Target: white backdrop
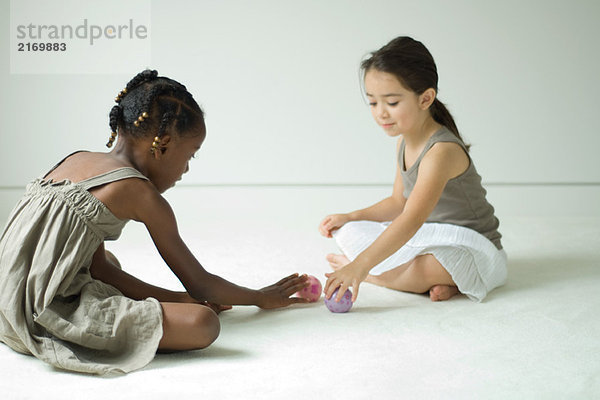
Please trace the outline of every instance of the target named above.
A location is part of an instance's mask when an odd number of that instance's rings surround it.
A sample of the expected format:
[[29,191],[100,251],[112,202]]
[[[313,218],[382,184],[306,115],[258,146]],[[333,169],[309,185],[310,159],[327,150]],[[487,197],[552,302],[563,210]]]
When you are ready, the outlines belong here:
[[[208,137],[184,184],[386,184],[394,178],[394,143],[373,123],[359,84],[358,65],[363,56],[399,35],[409,35],[424,42],[436,59],[440,77],[440,99],[447,104],[466,140],[472,144],[472,154],[486,183],[599,183],[600,171],[597,153],[600,142],[597,120],[600,86],[600,1],[556,1],[405,0],[251,0],[154,1],[147,3],[150,8],[151,65],[144,64],[147,54],[140,53],[140,62],[128,62],[129,74],[10,74],[9,37],[1,35],[2,63],[0,73],[0,130],[2,150],[0,187],[19,187],[44,172],[64,155],[76,149],[103,150],[109,134],[108,114],[116,94],[134,74],[148,66],[185,84],[206,111]],[[2,33],[9,30],[10,1],[2,0],[0,11]],[[121,62],[120,58],[106,58],[107,65]],[[54,9],[58,18],[61,8]]]

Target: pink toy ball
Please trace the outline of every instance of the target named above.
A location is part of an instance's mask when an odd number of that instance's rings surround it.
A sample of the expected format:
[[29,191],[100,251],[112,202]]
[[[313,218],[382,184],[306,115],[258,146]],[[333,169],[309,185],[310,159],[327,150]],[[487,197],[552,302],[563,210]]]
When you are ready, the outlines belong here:
[[318,301],[321,295],[322,290],[322,286],[320,282],[316,277],[309,275],[308,277],[309,285],[296,293],[297,296],[303,298],[308,299],[310,303]]
[[333,293],[330,299],[325,298],[324,301],[326,306],[331,312],[338,313],[344,313],[350,310],[353,304],[352,301],[352,294],[350,290],[346,290],[346,291],[340,301],[338,302],[335,301],[339,288],[333,292]]

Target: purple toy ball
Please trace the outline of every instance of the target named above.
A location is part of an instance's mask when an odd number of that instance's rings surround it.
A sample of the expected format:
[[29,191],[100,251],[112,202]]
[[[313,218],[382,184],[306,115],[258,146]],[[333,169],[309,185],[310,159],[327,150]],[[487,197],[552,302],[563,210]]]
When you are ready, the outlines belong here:
[[321,295],[322,290],[322,286],[320,282],[316,277],[309,275],[308,277],[309,285],[296,293],[297,296],[303,298],[308,299],[310,303],[318,301]]
[[326,306],[331,312],[338,313],[344,313],[350,310],[353,304],[352,301],[352,294],[350,290],[346,290],[346,291],[340,301],[338,302],[335,301],[339,288],[333,292],[333,293],[330,299],[325,298],[324,301]]

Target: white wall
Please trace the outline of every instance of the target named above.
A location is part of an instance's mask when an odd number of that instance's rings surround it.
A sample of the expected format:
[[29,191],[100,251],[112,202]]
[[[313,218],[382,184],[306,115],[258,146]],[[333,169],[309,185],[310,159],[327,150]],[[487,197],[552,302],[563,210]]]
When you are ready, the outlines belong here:
[[[44,172],[67,153],[77,149],[102,150],[109,134],[108,115],[115,95],[135,73],[148,66],[185,84],[206,111],[208,139],[184,182],[188,184],[385,184],[393,180],[394,144],[373,122],[358,83],[358,67],[361,57],[399,35],[409,35],[424,42],[436,59],[440,76],[440,99],[449,106],[465,138],[473,145],[472,154],[486,183],[600,183],[600,164],[596,155],[600,144],[600,130],[596,121],[600,88],[600,2],[593,0],[560,1],[400,0],[251,0],[151,1],[151,64],[131,62],[129,74],[10,74],[7,35],[1,35],[0,98],[0,132],[2,149],[0,187],[19,187]],[[1,0],[0,21],[3,33],[9,30],[9,1]],[[106,63],[120,63],[115,57]]]

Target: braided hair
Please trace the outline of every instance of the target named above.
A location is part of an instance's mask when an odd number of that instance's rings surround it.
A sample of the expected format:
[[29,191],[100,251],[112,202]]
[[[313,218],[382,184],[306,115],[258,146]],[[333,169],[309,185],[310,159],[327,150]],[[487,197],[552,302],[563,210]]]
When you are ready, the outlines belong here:
[[167,132],[181,136],[194,135],[199,127],[204,128],[204,113],[185,86],[167,77],[159,77],[156,70],[143,70],[128,82],[125,89],[121,91],[115,100],[117,104],[109,111],[109,125],[112,131],[124,136],[135,138],[141,138],[151,136],[161,137]]

